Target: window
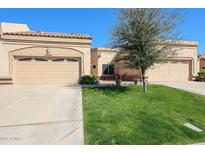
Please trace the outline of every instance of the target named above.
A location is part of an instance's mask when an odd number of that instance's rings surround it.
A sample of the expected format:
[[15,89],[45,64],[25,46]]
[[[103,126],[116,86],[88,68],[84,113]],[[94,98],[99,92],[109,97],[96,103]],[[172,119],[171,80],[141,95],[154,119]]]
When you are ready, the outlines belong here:
[[93,69],[97,68],[96,67],[96,65],[93,65]]
[[33,59],[31,58],[22,58],[18,59],[18,61],[31,61]]
[[189,62],[187,61],[184,61],[180,63],[184,64],[189,64]]
[[103,71],[103,75],[113,75],[114,73],[114,66],[112,63],[111,65],[107,64],[103,64],[102,67]]
[[64,58],[56,58],[58,59],[54,59],[51,61],[58,62],[64,61]]
[[171,61],[171,63],[176,64],[179,62],[177,61]]
[[162,63],[170,63],[170,61],[165,61]]
[[35,58],[36,61],[48,61],[48,59],[40,58]]
[[79,60],[76,58],[68,58],[67,61],[71,62],[75,62]]

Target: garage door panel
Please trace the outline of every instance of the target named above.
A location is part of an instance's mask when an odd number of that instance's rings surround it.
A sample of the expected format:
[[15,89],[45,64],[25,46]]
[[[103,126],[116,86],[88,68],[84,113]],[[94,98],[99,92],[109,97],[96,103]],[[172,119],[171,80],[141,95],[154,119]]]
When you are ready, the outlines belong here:
[[40,83],[57,84],[64,84],[77,83],[80,75],[80,64],[79,60],[77,61],[68,61],[65,59],[62,61],[53,61],[53,59],[47,59],[47,61],[38,61],[34,58],[31,59],[33,60],[25,61],[21,61],[18,59],[16,59],[15,70],[15,83],[26,84],[36,84]]
[[148,70],[148,80],[151,81],[185,81],[189,80],[189,62],[187,61],[182,61],[180,62],[168,62],[157,64],[156,64]]

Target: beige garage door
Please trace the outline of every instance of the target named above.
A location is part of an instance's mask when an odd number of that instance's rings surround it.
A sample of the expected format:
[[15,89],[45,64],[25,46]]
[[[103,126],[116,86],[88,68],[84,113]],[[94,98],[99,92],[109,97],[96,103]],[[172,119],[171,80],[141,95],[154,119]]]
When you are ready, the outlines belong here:
[[15,63],[14,67],[15,71],[15,78],[14,82],[18,84],[39,84],[43,83],[48,84],[68,84],[77,83],[79,79],[80,73],[80,60],[77,58],[52,58],[28,57],[24,57],[22,58],[15,58]]
[[156,64],[148,70],[148,80],[151,81],[188,81],[189,79],[190,74],[189,69],[189,61],[167,61],[169,62],[164,62],[157,64]]

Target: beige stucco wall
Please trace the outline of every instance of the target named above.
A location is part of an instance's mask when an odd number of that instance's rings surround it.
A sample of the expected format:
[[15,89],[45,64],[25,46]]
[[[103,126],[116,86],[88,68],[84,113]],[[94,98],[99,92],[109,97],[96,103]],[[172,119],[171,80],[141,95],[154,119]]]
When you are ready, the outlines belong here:
[[[98,72],[98,57],[99,53],[98,50],[96,50],[92,49],[91,52],[91,74],[97,76]],[[95,65],[95,69],[94,67]]]
[[205,70],[205,58],[200,58],[200,70]]
[[9,64],[10,66],[9,61],[9,52],[5,50],[7,50],[7,47],[2,43],[4,42],[0,41],[0,77],[5,77],[10,76],[9,69]]
[[193,76],[197,75],[197,74],[199,71],[199,63],[197,55],[197,47],[196,45],[190,46],[192,45],[188,46],[190,45],[183,45],[183,44],[180,46],[181,45],[174,47],[176,50],[177,51],[177,55],[175,56],[176,60],[177,58],[180,59],[187,59],[187,60],[191,59],[192,70],[192,74]]
[[2,32],[14,32],[25,31],[29,31],[29,27],[25,24],[12,23],[2,22],[0,24],[0,28]]
[[96,76],[101,76],[102,74],[102,64],[111,64],[113,61],[114,56],[115,58],[116,52],[116,51],[106,48],[95,48],[91,49],[91,62],[92,66],[95,65],[96,65],[96,68],[91,67],[91,73]]
[[[173,57],[173,59],[180,60],[187,60],[191,61],[190,68],[192,76],[198,75],[197,74],[198,71],[199,73],[199,62],[197,56],[197,48],[198,42],[180,41],[180,43],[173,46],[173,50],[175,50],[177,54]],[[114,58],[117,52],[108,48],[95,48],[90,51],[94,52],[98,51],[99,55],[98,57],[94,57],[99,60],[94,62],[97,63],[98,67],[96,68],[98,69],[94,74],[94,75],[101,76],[102,74],[102,64],[109,64],[113,62],[113,58]],[[125,69],[123,67],[115,66],[118,68],[115,68],[115,73],[120,74],[124,74],[126,73],[130,75],[139,74],[139,71],[137,70]]]
[[9,38],[10,39],[4,39],[0,41],[0,77],[5,77],[12,76],[12,59],[11,61],[12,52],[15,51],[15,53],[22,54],[32,55],[41,56],[45,53],[47,48],[51,49],[51,53],[54,56],[58,55],[59,52],[63,53],[64,52],[69,52],[70,56],[79,56],[79,52],[80,53],[82,57],[81,61],[82,65],[82,70],[81,75],[89,75],[91,71],[90,68],[91,62],[90,55],[90,51],[91,39],[90,42],[82,40],[77,41],[74,43],[68,41],[70,40],[63,40],[66,42],[57,42],[56,38],[55,37],[54,41],[45,40],[48,38],[40,38],[44,40],[43,41],[39,40],[38,41],[34,40],[29,40],[25,41],[13,39]]

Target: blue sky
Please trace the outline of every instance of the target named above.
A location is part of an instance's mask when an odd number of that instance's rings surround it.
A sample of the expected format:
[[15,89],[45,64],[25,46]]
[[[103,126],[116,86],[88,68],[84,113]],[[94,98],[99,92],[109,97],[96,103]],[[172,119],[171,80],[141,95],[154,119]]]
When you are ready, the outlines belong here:
[[[38,30],[54,32],[68,32],[90,34],[93,38],[93,42],[92,47],[101,47],[107,45],[109,42],[109,30],[112,25],[116,22],[116,20],[118,9],[0,9],[0,22],[7,22],[24,23],[28,24],[31,30]],[[185,40],[192,40],[197,41],[201,44],[198,48],[199,51],[205,51],[205,9],[185,9],[185,21],[180,26],[181,38]]]

